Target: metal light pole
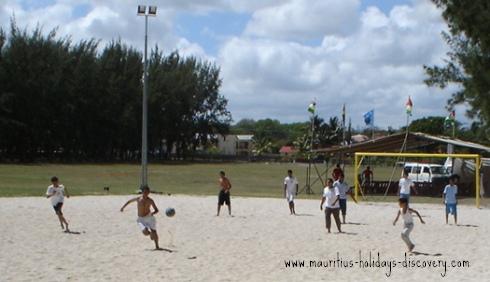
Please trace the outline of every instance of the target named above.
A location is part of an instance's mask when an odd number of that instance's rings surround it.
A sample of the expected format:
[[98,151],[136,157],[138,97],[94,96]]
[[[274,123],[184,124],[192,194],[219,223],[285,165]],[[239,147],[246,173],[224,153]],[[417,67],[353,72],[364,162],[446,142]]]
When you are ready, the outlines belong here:
[[157,6],[148,6],[148,10],[145,5],[138,5],[137,16],[145,16],[145,35],[144,58],[144,71],[143,88],[142,111],[142,137],[141,160],[141,188],[142,188],[148,185],[147,177],[148,179],[147,166],[148,162],[147,157],[148,153],[147,152],[148,141],[147,140],[147,128],[148,126],[147,115],[148,81],[148,71],[147,52],[148,30],[148,16],[156,16]]

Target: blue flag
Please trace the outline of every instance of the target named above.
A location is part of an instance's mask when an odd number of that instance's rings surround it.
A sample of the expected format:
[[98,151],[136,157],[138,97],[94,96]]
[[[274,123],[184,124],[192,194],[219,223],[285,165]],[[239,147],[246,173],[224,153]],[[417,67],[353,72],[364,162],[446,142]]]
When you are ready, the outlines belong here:
[[364,121],[366,125],[374,125],[374,108],[373,110],[366,112],[363,117],[364,117]]

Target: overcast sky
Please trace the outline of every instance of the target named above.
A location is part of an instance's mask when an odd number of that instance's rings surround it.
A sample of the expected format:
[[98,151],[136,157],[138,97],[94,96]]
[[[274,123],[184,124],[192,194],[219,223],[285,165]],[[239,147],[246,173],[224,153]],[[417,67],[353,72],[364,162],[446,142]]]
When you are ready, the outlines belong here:
[[[112,39],[119,39],[143,51],[144,33],[144,18],[136,16],[137,4],[158,5],[157,17],[149,19],[149,46],[157,45],[167,53],[176,50],[184,54],[215,62],[221,68],[223,84],[221,92],[229,101],[229,108],[235,121],[245,118],[271,118],[286,122],[306,121],[308,117],[307,106],[312,100],[316,100],[318,113],[322,118],[339,115],[344,102],[354,127],[364,127],[363,114],[374,108],[376,126],[396,128],[405,124],[405,103],[409,94],[414,102],[413,119],[429,116],[447,116],[446,102],[454,88],[443,90],[425,87],[423,65],[442,64],[447,48],[441,37],[441,31],[447,29],[440,12],[429,0],[165,0],[157,1],[93,0],[0,0],[0,26],[8,31],[10,17],[14,15],[19,26],[31,29],[39,23],[45,32],[57,27],[59,35],[70,35],[74,41],[91,38],[99,39],[101,47]],[[463,111],[458,109],[457,118],[462,121]]]

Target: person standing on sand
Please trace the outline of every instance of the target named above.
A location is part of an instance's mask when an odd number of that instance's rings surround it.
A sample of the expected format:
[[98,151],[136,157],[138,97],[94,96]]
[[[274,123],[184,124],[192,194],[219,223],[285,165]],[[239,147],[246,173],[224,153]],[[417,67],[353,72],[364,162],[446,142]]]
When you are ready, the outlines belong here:
[[231,217],[231,209],[230,194],[230,190],[232,187],[231,183],[227,177],[226,178],[225,173],[224,171],[220,171],[220,175],[219,182],[220,189],[218,201],[217,212],[217,216],[219,216],[221,207],[225,202],[228,207],[229,214]]
[[414,190],[415,194],[417,194],[417,190],[415,189],[415,185],[413,181],[409,178],[409,173],[408,169],[403,171],[403,176],[399,181],[399,188],[398,192],[399,198],[403,198],[407,199],[407,205],[409,204],[410,198],[410,194],[412,189]]
[[325,210],[326,229],[330,234],[331,222],[331,216],[333,215],[339,233],[342,233],[341,228],[341,224],[339,216],[340,204],[339,206],[340,194],[338,188],[333,185],[333,179],[329,178],[327,181],[327,185],[324,190],[320,205],[320,210],[326,209]]
[[332,172],[332,177],[334,181],[337,181],[340,177],[342,173],[343,175],[343,171],[340,167],[340,163],[337,163],[336,166]]
[[51,179],[52,185],[49,186],[46,193],[46,197],[51,199],[51,203],[59,220],[62,229],[65,229],[65,232],[70,232],[68,227],[68,223],[64,216],[62,212],[62,208],[64,201],[65,195],[68,199],[70,197],[67,189],[61,184],[59,184],[59,179],[54,175]]
[[[162,250],[159,246],[159,240],[156,228],[156,220],[154,215],[158,213],[159,211],[154,201],[148,196],[150,192],[150,188],[147,186],[142,187],[142,196],[134,198],[128,201],[121,207],[120,211],[123,212],[125,207],[129,204],[133,202],[137,202],[138,216],[137,222],[142,232],[145,236],[149,235],[151,240],[154,241],[156,250]],[[150,207],[153,207],[153,211],[152,213]]]
[[295,211],[294,198],[298,193],[298,183],[297,179],[293,176],[293,172],[289,169],[287,172],[288,176],[284,178],[284,196],[286,199],[288,203],[291,215],[296,215]]

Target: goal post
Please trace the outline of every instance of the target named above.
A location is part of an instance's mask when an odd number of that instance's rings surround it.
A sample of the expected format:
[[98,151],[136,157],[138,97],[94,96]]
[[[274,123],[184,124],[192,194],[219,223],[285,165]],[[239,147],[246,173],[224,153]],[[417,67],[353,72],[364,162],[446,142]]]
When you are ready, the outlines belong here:
[[473,159],[475,163],[475,175],[476,207],[479,208],[480,206],[480,154],[451,154],[429,153],[397,153],[375,152],[355,152],[354,161],[354,184],[355,192],[354,197],[357,202],[360,188],[360,185],[358,177],[361,164],[363,157],[393,157],[416,158],[454,158],[469,159]]

